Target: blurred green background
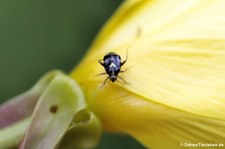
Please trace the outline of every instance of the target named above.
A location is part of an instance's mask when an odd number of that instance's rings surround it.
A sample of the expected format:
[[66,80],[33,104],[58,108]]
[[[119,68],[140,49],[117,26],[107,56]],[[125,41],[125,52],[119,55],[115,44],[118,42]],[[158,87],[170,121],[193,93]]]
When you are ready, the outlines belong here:
[[[60,69],[69,72],[77,63],[82,57],[99,30],[120,4],[122,0],[63,0],[65,1],[57,0],[1,0],[0,3],[0,102],[2,103],[6,100],[28,89],[44,74],[50,70],[55,69]],[[128,136],[122,136],[105,133],[96,149],[142,149],[144,147]]]

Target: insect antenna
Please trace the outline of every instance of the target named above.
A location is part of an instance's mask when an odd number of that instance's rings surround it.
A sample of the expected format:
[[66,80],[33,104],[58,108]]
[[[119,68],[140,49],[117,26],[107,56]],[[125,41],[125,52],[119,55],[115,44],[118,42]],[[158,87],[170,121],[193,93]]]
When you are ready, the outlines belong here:
[[126,53],[126,58],[122,63],[121,61],[121,66],[123,66],[126,62],[128,58],[128,49],[130,48],[127,48]]

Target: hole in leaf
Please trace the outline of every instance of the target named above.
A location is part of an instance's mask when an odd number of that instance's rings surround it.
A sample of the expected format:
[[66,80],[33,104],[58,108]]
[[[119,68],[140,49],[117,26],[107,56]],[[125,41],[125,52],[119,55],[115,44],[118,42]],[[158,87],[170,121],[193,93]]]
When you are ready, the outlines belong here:
[[75,115],[75,116],[73,120],[74,123],[77,124],[82,124],[80,123],[84,124],[89,122],[91,118],[91,116],[90,112],[85,109],[80,111]]
[[56,113],[58,109],[58,106],[56,105],[52,105],[50,109],[51,114],[52,113]]

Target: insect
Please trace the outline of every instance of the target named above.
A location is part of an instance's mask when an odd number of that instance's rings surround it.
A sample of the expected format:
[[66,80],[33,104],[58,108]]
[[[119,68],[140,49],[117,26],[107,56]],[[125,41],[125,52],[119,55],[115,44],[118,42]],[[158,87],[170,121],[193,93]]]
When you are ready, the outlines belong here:
[[115,82],[117,79],[118,78],[122,80],[123,82],[127,83],[124,79],[119,76],[118,74],[121,73],[125,72],[127,70],[121,70],[121,67],[126,63],[127,59],[127,55],[126,54],[126,58],[125,60],[121,62],[121,58],[120,55],[117,54],[113,52],[109,52],[111,53],[106,54],[103,59],[104,60],[99,60],[98,62],[103,66],[106,72],[98,74],[101,75],[108,74],[108,76],[105,80],[103,85],[103,87],[109,78],[112,82]]

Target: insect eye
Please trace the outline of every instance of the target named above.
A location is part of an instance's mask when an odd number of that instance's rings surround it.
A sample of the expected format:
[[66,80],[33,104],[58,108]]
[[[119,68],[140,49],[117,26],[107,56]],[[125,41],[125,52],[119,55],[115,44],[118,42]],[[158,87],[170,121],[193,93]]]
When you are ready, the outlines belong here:
[[104,61],[110,58],[112,56],[108,54],[109,55],[105,55],[103,59]]
[[121,57],[120,56],[116,56],[116,60],[119,61],[121,60]]

